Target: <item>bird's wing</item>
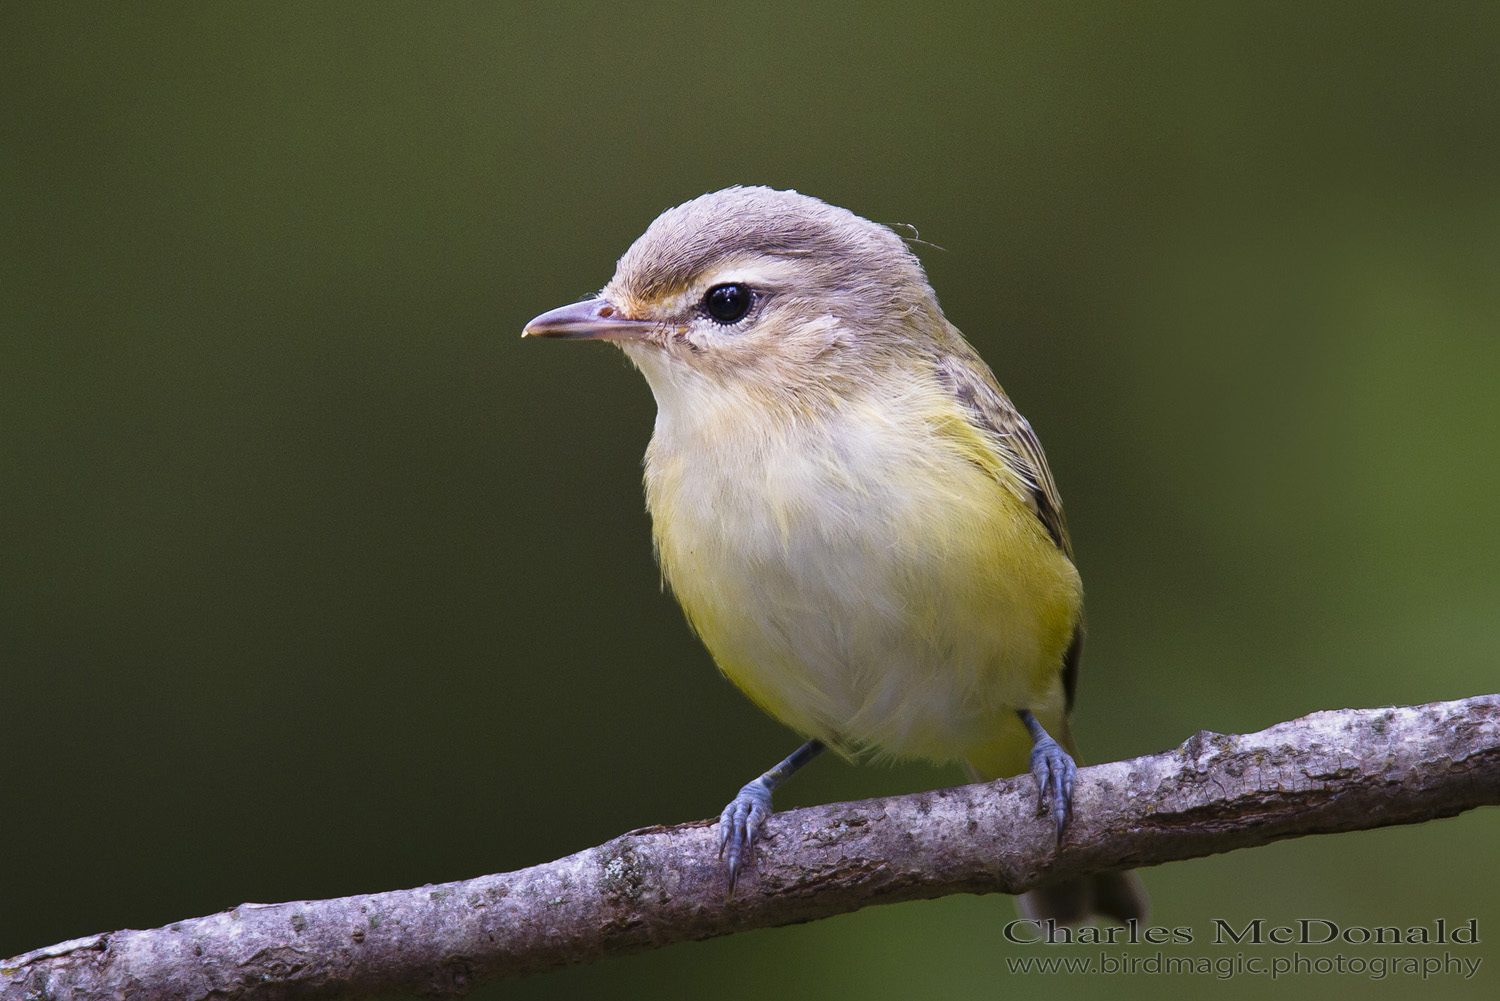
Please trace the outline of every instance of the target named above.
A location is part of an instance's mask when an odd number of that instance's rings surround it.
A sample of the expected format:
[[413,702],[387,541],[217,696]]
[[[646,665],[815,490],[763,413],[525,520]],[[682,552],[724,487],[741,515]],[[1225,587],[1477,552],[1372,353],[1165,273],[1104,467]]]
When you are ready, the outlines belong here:
[[[1038,438],[1026,419],[1018,412],[983,361],[967,342],[960,340],[937,360],[938,378],[963,406],[975,423],[995,441],[1002,460],[1023,486],[1023,498],[1037,516],[1058,548],[1072,561],[1073,554],[1060,497]],[[1084,633],[1084,621],[1081,614],[1071,641],[1063,657],[1062,680],[1067,708],[1071,710],[1075,700]]]
[[1040,442],[1029,424],[1009,400],[985,364],[966,342],[954,346],[938,359],[938,375],[944,385],[964,407],[977,426],[994,439],[1006,465],[1025,486],[1024,499],[1041,521],[1057,546],[1072,560],[1073,555],[1061,501]]

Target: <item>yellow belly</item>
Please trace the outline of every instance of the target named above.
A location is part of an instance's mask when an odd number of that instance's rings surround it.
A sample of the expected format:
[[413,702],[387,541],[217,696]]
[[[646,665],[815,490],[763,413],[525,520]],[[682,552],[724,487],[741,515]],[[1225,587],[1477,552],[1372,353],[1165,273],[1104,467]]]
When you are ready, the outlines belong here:
[[655,438],[647,457],[647,491],[662,572],[722,671],[755,701],[793,729],[850,753],[971,761],[986,775],[1024,770],[1029,741],[1013,710],[1029,707],[1052,733],[1066,739],[1061,663],[1081,613],[1081,586],[1076,571],[1017,492],[1001,485],[995,465],[974,462],[973,445],[931,419],[893,425],[883,413],[850,408],[823,423],[748,439],[727,426],[710,435]]

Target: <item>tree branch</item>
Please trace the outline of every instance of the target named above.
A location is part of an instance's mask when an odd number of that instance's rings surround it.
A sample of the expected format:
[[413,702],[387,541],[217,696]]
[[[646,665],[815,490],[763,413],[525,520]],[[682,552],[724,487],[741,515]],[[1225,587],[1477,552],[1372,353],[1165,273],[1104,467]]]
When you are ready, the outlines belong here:
[[1201,731],[1175,750],[1080,770],[1073,822],[1056,850],[1029,776],[925,793],[788,811],[773,816],[755,862],[729,899],[713,821],[644,829],[545,865],[453,883],[329,900],[252,905],[147,931],[121,931],[67,942],[0,962],[0,1001],[239,998],[345,998],[404,993],[456,993],[500,978],[754,928],[808,921],[879,904],[957,893],[1020,892],[1052,879],[1210,855],[1292,837],[1416,823],[1500,802],[1500,694],[1413,707],[1320,712],[1243,737]]

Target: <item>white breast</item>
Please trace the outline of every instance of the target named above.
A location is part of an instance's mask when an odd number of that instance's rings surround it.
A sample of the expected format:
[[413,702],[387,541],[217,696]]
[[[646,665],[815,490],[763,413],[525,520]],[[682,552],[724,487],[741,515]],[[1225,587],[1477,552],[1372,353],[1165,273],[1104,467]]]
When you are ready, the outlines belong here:
[[928,434],[921,420],[886,400],[849,404],[812,427],[733,418],[685,423],[663,406],[647,460],[647,491],[663,573],[722,670],[755,700],[796,730],[848,749],[874,748],[893,755],[953,759],[982,738],[1006,706],[1033,704],[1054,683],[1034,668],[1045,655],[1035,629],[1015,627],[1034,615],[1025,583],[997,577],[995,545],[1015,517],[995,480]]

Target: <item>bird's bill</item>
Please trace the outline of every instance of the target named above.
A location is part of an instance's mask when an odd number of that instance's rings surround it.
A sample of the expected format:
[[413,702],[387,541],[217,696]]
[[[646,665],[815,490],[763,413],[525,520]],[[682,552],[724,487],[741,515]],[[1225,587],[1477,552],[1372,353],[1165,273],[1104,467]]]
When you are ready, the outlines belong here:
[[621,316],[617,308],[602,298],[594,298],[553,309],[534,318],[524,328],[522,335],[563,339],[595,339],[618,340],[643,338],[660,325],[655,322],[631,319]]

